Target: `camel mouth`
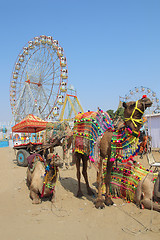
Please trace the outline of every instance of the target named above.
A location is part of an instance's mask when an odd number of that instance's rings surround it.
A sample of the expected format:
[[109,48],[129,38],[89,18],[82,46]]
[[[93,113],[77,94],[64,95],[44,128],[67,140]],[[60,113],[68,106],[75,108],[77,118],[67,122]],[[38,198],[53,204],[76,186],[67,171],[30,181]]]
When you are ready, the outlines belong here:
[[152,106],[153,103],[152,102],[149,98],[143,98],[141,99],[143,104],[144,104],[145,108],[145,109]]

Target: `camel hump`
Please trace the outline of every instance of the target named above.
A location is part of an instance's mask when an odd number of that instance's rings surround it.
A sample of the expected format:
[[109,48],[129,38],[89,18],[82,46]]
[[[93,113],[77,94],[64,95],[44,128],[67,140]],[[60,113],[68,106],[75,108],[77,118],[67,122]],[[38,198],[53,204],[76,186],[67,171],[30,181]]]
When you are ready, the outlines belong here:
[[97,112],[89,111],[85,113],[79,113],[75,118],[73,131],[74,141],[73,145],[76,152],[88,155],[91,160],[92,158],[93,160],[95,151],[94,146],[98,138],[103,136],[106,131],[111,131],[115,128],[110,117],[108,113],[104,112],[100,109],[99,108]]
[[75,117],[74,126],[78,123],[78,125],[83,124],[94,124],[100,128],[104,129],[105,132],[108,128],[110,129],[114,129],[114,125],[111,118],[110,117],[108,113],[103,111],[100,109],[99,108],[97,112],[91,111],[89,111],[84,113],[80,113]]

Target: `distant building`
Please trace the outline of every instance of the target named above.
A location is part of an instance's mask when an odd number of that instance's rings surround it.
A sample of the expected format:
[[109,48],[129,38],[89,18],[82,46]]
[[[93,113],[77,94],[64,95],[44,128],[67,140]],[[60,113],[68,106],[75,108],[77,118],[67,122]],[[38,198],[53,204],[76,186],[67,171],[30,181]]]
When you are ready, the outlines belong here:
[[152,148],[160,148],[160,113],[156,113],[158,114],[152,114],[144,116],[147,118],[148,131],[148,133],[152,138]]

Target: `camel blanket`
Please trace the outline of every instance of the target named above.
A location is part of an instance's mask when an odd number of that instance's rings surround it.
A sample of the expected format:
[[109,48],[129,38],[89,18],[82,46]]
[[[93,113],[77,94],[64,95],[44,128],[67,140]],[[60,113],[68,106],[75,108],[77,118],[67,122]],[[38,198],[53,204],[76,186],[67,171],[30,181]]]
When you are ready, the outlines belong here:
[[67,126],[68,126],[70,125],[66,122],[57,122],[51,123],[53,122],[48,122],[46,125],[46,133],[45,131],[46,136],[46,140],[49,144],[49,142],[53,142],[55,138],[56,139],[57,137],[57,139],[61,139],[64,135],[65,137]]
[[[128,161],[117,161],[117,167],[115,164],[112,169],[111,176],[110,192],[113,197],[117,197],[124,198],[128,201],[134,201],[134,199],[135,191],[140,180],[144,177],[149,173],[149,170],[144,168],[140,163],[136,161],[133,158]],[[103,169],[103,185],[102,189],[103,193],[105,193],[105,189],[104,176],[106,173],[106,164],[108,163],[102,163],[104,164]],[[155,182],[157,178],[157,173],[153,173],[154,179],[153,177],[153,182]]]
[[114,127],[111,119],[107,112],[103,112],[100,108],[97,112],[89,111],[85,113],[79,113],[75,118],[74,123],[73,134],[74,138],[73,145],[74,151],[77,152],[87,155],[90,159],[91,161],[95,162],[95,146],[96,142],[99,138],[103,136],[104,132],[108,130],[109,131],[114,129]]
[[28,168],[29,168],[31,172],[33,172],[36,165],[38,161],[42,161],[40,162],[45,163],[45,161],[40,154],[34,153],[35,154],[31,154],[31,155],[27,157],[28,164]]

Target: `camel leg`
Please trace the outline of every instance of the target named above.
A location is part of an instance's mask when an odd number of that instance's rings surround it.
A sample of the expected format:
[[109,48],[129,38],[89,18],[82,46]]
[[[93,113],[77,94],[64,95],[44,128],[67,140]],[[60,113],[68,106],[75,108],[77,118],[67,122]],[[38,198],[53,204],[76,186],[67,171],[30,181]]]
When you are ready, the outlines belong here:
[[101,209],[105,207],[104,205],[104,201],[102,195],[102,159],[101,157],[99,165],[99,169],[97,177],[98,189],[98,195],[96,200],[95,205],[96,208],[100,208]]
[[141,201],[141,205],[144,206],[145,209],[149,209],[149,210],[153,208],[153,210],[160,212],[160,204],[157,203],[150,200],[151,199],[146,198],[145,200],[145,198]]
[[30,191],[30,196],[33,201],[32,200],[32,204],[37,204],[41,203],[41,199],[40,199],[38,194],[34,191],[34,188],[33,190],[31,186]]
[[65,169],[66,159],[67,155],[66,157],[67,153],[67,140],[64,140],[63,143],[62,147],[63,151],[63,168],[62,166],[63,170]]
[[66,153],[64,147],[62,147],[63,151],[63,166],[62,167],[64,171],[65,167],[65,163],[66,159],[65,160],[66,156]]
[[80,177],[81,179],[80,168],[80,162],[81,158],[77,153],[75,157],[76,157],[76,162],[77,174],[78,184],[78,188],[77,197],[79,197],[79,198],[83,196],[83,194],[81,190]]
[[90,195],[94,195],[94,194],[89,185],[88,177],[87,172],[87,166],[88,158],[85,156],[82,157],[83,164],[83,168],[82,173],[85,180],[88,194],[88,195],[92,196]]
[[51,202],[54,203],[55,201],[55,190],[54,190],[51,197]]
[[111,174],[113,163],[114,162],[110,162],[110,158],[108,158],[107,165],[107,173],[105,177],[106,192],[105,196],[105,200],[104,202],[107,206],[112,205],[113,205],[114,202],[112,200],[110,196],[110,188],[109,190],[110,186],[111,178]]
[[67,160],[68,170],[70,168],[69,159],[70,153],[70,149],[67,149],[67,151],[66,156]]
[[54,151],[54,147],[50,147],[50,153],[53,153]]

